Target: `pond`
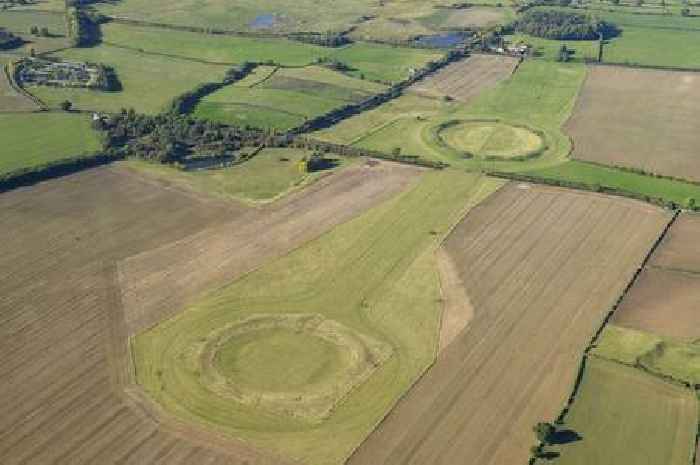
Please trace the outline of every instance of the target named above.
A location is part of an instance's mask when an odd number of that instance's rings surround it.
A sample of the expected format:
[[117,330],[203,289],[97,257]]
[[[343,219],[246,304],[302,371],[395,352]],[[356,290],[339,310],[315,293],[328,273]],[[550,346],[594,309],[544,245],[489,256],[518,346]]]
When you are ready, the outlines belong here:
[[277,18],[275,14],[269,13],[271,14],[266,14],[258,15],[254,20],[249,23],[249,27],[253,29],[263,29],[270,28],[274,27],[277,23]]
[[418,45],[439,48],[448,48],[463,44],[466,38],[466,34],[459,32],[449,32],[447,33],[433,35],[423,36],[415,40]]

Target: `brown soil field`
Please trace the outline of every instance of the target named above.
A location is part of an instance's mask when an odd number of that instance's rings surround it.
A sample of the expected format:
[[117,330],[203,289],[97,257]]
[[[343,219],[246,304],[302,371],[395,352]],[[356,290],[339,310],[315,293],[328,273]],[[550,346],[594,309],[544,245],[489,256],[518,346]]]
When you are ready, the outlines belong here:
[[680,270],[700,273],[700,233],[700,214],[684,213],[676,220],[657,250],[654,254],[650,263],[652,266],[675,270]]
[[[236,204],[207,199],[136,175],[119,166],[112,165],[1,194],[2,228],[0,232],[0,375],[0,462],[4,465],[82,464],[167,465],[192,464],[283,465],[288,461],[261,453],[240,442],[188,427],[143,407],[131,392],[127,346],[127,328],[117,276],[118,263],[127,257],[207,231],[224,231],[218,228],[240,218],[257,219],[261,236],[269,223],[260,220],[261,213]],[[390,188],[377,190],[363,185],[384,185],[386,171],[389,184],[398,188],[408,183],[390,180],[399,175],[413,180],[416,170],[382,168],[375,172],[356,170],[341,171],[305,196],[301,193],[286,203],[287,213],[303,226],[318,232],[348,218],[348,209],[356,214],[389,195]],[[235,249],[219,249],[220,256],[208,256],[213,269],[239,251]],[[281,254],[283,245],[292,247],[307,236],[276,242],[274,251]],[[330,179],[336,178],[342,186],[346,178],[354,179],[355,188],[337,189]],[[352,199],[367,191],[377,193],[375,199]],[[307,204],[321,199],[325,202],[315,209]],[[260,243],[255,248],[263,256],[269,255]],[[324,210],[326,202],[338,209],[331,212]]]
[[537,422],[556,418],[570,394],[582,352],[668,222],[671,216],[655,207],[626,199],[511,183],[471,211],[446,240],[446,249],[453,258],[476,313],[472,321],[442,354],[436,363],[398,404],[349,460],[351,465],[453,465],[459,463],[486,465],[527,463],[530,446],[535,442],[531,428]]
[[649,267],[642,274],[619,308],[614,314],[613,323],[620,326],[645,331],[664,336],[693,341],[700,337],[700,313],[698,309],[700,301],[700,274],[694,274]]
[[474,54],[467,58],[449,65],[440,71],[413,85],[410,89],[420,94],[431,96],[441,96],[446,95],[462,102],[467,103],[482,92],[493,87],[499,82],[511,76],[518,63],[518,59],[504,56]]
[[692,341],[700,338],[700,313],[697,306],[700,301],[700,244],[697,240],[700,236],[700,215],[687,213],[679,216],[655,252],[647,266],[614,315],[613,322],[617,325],[669,337]]
[[474,309],[466,292],[455,263],[444,248],[440,247],[436,253],[436,260],[440,278],[440,284],[443,302],[443,311],[441,319],[440,335],[438,348],[440,353],[452,343],[473,318],[474,314]]
[[404,189],[414,182],[421,171],[413,166],[377,162],[347,168],[332,176],[325,177],[306,189],[290,196],[280,202],[261,209],[257,209],[232,221],[130,258],[119,264],[122,294],[129,333],[133,334],[171,315],[205,290],[216,288],[316,237],[333,227],[350,219],[370,207]]
[[606,164],[639,168],[649,172],[700,181],[700,157],[696,148],[700,145],[700,132],[697,128],[697,120],[700,115],[700,73],[634,69],[610,66],[591,66],[572,116],[566,126],[574,141],[574,158]]

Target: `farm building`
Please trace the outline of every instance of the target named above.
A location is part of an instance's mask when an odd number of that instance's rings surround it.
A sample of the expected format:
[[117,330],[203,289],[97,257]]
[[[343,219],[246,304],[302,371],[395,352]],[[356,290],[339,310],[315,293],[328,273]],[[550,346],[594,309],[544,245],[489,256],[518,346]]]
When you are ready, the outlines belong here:
[[87,63],[65,62],[56,62],[31,58],[27,58],[20,63],[18,75],[19,82],[23,84],[52,86],[59,87],[96,87],[99,80],[100,70],[99,66]]

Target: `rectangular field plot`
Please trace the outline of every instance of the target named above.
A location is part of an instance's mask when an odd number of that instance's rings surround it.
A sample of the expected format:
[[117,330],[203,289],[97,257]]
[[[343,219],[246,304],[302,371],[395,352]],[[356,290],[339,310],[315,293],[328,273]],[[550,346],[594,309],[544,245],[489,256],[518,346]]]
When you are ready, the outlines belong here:
[[437,73],[415,84],[410,89],[426,95],[448,96],[463,102],[468,102],[483,91],[495,86],[499,82],[511,76],[518,63],[518,59],[510,57],[487,55],[474,55],[464,60],[451,64]]
[[196,117],[239,125],[265,128],[288,129],[339,107],[364,100],[385,89],[382,85],[349,77],[322,67],[288,68],[261,67],[251,77],[224,88],[204,98],[194,111]]
[[662,210],[631,200],[511,183],[471,211],[449,236],[444,246],[454,262],[474,311],[473,320],[444,351],[431,369],[397,405],[348,462],[352,465],[451,465],[465,462],[483,465],[526,463],[534,440],[532,426],[539,421],[555,419],[571,392],[581,353],[671,217]]
[[38,110],[38,105],[25,95],[22,94],[11,85],[8,75],[3,68],[2,58],[0,56],[0,113],[5,112],[21,112]]
[[45,164],[63,159],[77,157],[84,155],[91,155],[100,149],[98,133],[91,128],[89,116],[85,115],[58,113],[46,113],[4,114],[0,113],[0,141],[2,141],[2,156],[0,156],[0,176],[19,169],[37,167]]
[[647,266],[614,315],[613,322],[618,325],[655,334],[661,336],[690,341],[700,338],[700,313],[697,306],[700,301],[700,246],[697,239],[700,235],[700,215],[686,213],[681,215],[673,225],[655,252]]
[[642,169],[649,172],[672,176],[696,181],[700,180],[700,158],[697,148],[700,143],[700,135],[696,122],[700,113],[700,73],[630,69],[615,67],[594,66],[589,69],[589,74],[571,119],[567,124],[568,131],[575,141],[574,157],[583,160]]
[[593,357],[589,359],[579,393],[566,420],[565,428],[579,435],[581,439],[556,447],[556,451],[561,455],[553,463],[560,465],[613,465],[630,464],[661,465],[686,465],[690,463],[694,453],[697,424],[697,400],[691,390],[667,382],[636,369]]

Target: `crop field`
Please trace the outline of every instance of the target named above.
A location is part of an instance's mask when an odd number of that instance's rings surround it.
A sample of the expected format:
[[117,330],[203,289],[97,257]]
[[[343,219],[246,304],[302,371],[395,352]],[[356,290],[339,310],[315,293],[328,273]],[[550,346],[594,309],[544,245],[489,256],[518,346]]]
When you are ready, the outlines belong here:
[[[566,160],[571,147],[570,139],[561,131],[561,126],[569,117],[585,75],[585,67],[579,64],[565,65],[541,60],[530,60],[522,64],[514,75],[475,97],[466,106],[460,102],[420,96],[415,93],[408,93],[379,107],[343,121],[337,125],[316,134],[320,139],[378,150],[391,151],[398,148],[404,153],[448,162],[458,166],[516,171],[537,169],[559,164]],[[442,128],[455,122],[474,121],[499,121],[513,127],[523,126],[542,134],[548,145],[540,156],[523,161],[465,159],[460,151],[442,144],[439,136]],[[528,149],[522,148],[519,155],[525,155]]]
[[[435,357],[440,317],[439,289],[434,252],[439,240],[462,213],[503,183],[477,175],[450,171],[424,173],[419,184],[394,199],[345,224],[287,256],[195,302],[181,314],[137,336],[133,342],[137,378],[149,395],[174,415],[240,437],[253,444],[312,464],[340,464]],[[285,353],[303,356],[291,364],[269,345],[278,343]],[[304,366],[286,379],[279,376],[302,362]],[[262,370],[256,361],[267,359],[270,363]],[[203,362],[200,374],[191,368]],[[207,341],[199,353],[200,342]],[[372,360],[371,367],[361,361]]]
[[[310,173],[300,172],[299,163],[304,157],[309,157],[311,152],[293,149],[274,149],[270,148],[262,151],[252,159],[242,164],[223,169],[203,170],[187,172],[166,166],[135,160],[128,161],[128,166],[146,174],[152,175],[189,189],[222,198],[256,203],[273,201],[326,175],[329,171]],[[343,159],[336,159],[339,165],[348,162]]]
[[[606,164],[639,168],[652,173],[657,173],[696,181],[700,180],[697,152],[693,148],[700,143],[700,136],[694,123],[700,101],[698,86],[700,75],[693,73],[668,71],[627,69],[620,67],[596,66],[590,68],[587,79],[572,117],[567,124],[567,130],[575,141],[574,158]],[[639,95],[646,96],[640,100]]]
[[[234,230],[255,229],[261,241],[246,252],[238,246],[228,250],[245,262],[236,264],[239,276],[255,264],[243,257],[247,254],[269,259],[271,254],[282,254],[366,208],[387,198],[415,179],[416,171],[361,168],[325,177],[306,193],[297,194],[274,218],[297,216],[299,232],[292,237],[277,228],[269,232],[268,207],[253,210],[237,203],[221,202],[148,177],[140,177],[118,166],[92,170],[1,195],[0,202],[3,215],[0,294],[0,326],[6,337],[0,343],[3,355],[0,371],[7,382],[1,385],[2,409],[0,452],[4,464],[47,463],[93,464],[98,463],[150,463],[189,464],[196,455],[198,463],[279,465],[289,463],[285,459],[260,453],[233,439],[224,440],[179,422],[137,408],[121,391],[129,386],[126,340],[130,327],[120,300],[120,263],[127,257],[237,221]],[[209,258],[205,269],[227,257],[221,248],[213,261]],[[159,320],[159,315],[149,315],[141,321],[151,325]],[[275,244],[259,233],[267,231],[278,240]],[[328,209],[319,198],[331,203]]]
[[222,81],[227,66],[206,64],[170,57],[145,54],[106,45],[101,45],[96,47],[72,49],[61,52],[55,56],[68,60],[99,62],[114,67],[124,89],[118,92],[104,92],[85,89],[51,88],[43,86],[32,86],[27,89],[50,106],[55,108],[64,100],[72,101],[74,108],[83,110],[117,112],[124,108],[133,108],[139,112],[154,114],[163,110],[172,99],[204,82]]
[[650,263],[628,294],[614,315],[613,322],[618,325],[659,335],[689,341],[697,340],[700,336],[700,318],[697,311],[697,304],[700,300],[700,249],[696,244],[697,233],[700,226],[700,217],[692,214],[684,214],[674,224],[660,246],[652,257]]
[[632,368],[593,357],[587,364],[580,392],[567,418],[566,427],[580,435],[581,439],[555,447],[561,455],[551,463],[565,465],[609,465],[632,464],[685,465],[692,462],[695,446],[695,433],[697,429],[697,400],[693,391],[664,381]]
[[365,43],[356,43],[337,48],[322,47],[284,39],[267,39],[205,34],[148,27],[129,26],[117,23],[110,23],[102,28],[105,43],[153,54],[158,54],[217,63],[242,63],[246,61],[261,62],[271,61],[283,66],[302,66],[312,64],[322,58],[338,60],[348,65],[350,69],[349,73],[356,77],[363,75],[369,80],[390,81],[399,81],[408,77],[410,68],[420,68],[429,61],[439,58],[441,54],[437,51],[394,47],[386,45]]
[[362,101],[384,90],[384,86],[372,82],[359,80],[322,67],[288,68],[273,69],[265,67],[248,78],[226,87],[204,98],[196,108],[194,114],[198,117],[237,125],[267,128],[286,129],[300,125],[305,121],[327,113],[333,109]]
[[670,219],[662,210],[625,199],[511,183],[473,209],[449,236],[444,246],[454,261],[475,314],[471,322],[443,352],[437,362],[391,412],[349,460],[349,464],[456,464],[468,457],[471,464],[526,463],[533,440],[531,428],[538,421],[554,420],[569,396],[583,350],[650,249],[652,243]]
[[92,130],[89,117],[85,115],[75,115],[56,113],[26,113],[4,114],[0,113],[0,139],[2,143],[2,157],[0,157],[0,176],[19,169],[35,167],[58,160],[92,154],[101,148],[97,133]]
[[493,87],[503,80],[508,78],[513,74],[518,63],[517,59],[509,57],[489,55],[473,55],[464,60],[450,64],[435,74],[413,85],[411,90],[429,96],[448,96],[462,102],[467,103],[486,90]]

